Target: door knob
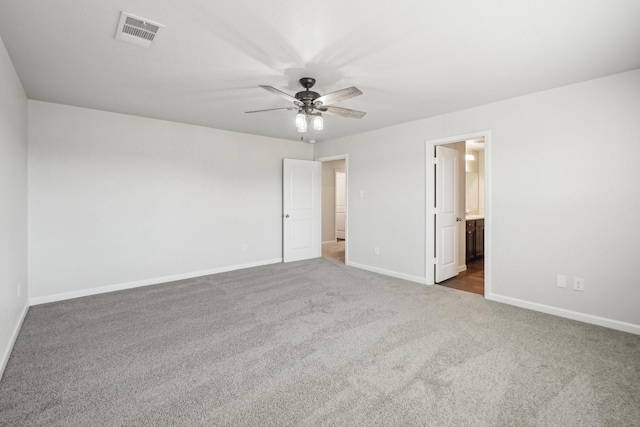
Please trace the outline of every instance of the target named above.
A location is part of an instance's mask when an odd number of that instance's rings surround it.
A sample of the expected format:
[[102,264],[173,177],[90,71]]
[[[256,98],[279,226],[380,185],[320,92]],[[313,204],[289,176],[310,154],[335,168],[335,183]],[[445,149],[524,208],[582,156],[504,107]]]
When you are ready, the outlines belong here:
[[458,217],[456,219],[457,223],[458,222],[462,221],[462,218]]
[[289,218],[289,214],[285,214],[285,218]]

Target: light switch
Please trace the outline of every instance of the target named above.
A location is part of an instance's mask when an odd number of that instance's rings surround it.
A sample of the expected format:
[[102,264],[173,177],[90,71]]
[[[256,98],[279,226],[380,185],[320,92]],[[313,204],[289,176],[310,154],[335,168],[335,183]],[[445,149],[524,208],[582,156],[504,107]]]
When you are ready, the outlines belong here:
[[564,275],[557,274],[557,287],[567,288],[566,287],[566,281],[567,277]]

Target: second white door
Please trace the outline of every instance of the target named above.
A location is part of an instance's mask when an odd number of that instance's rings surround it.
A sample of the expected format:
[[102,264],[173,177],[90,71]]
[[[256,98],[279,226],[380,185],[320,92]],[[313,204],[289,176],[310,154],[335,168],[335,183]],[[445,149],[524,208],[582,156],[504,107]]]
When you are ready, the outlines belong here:
[[439,283],[454,276],[458,275],[458,263],[459,227],[458,223],[462,220],[459,216],[458,187],[459,156],[458,151],[438,144],[436,148],[436,210],[435,231],[436,251],[435,282]]
[[283,262],[289,262],[320,257],[322,252],[321,243],[321,163],[314,161],[283,159]]

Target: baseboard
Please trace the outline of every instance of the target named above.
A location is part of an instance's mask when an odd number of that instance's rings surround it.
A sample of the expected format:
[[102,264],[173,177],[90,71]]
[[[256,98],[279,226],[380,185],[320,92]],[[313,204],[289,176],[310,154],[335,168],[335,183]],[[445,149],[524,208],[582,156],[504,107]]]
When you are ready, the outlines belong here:
[[346,265],[364,270],[373,272],[388,276],[410,281],[422,284],[426,284],[426,281],[424,277],[419,277],[393,271],[370,266],[349,261],[347,261]]
[[578,312],[518,299],[495,294],[485,295],[486,299],[511,305],[544,313],[605,327],[638,335],[640,335],[640,325],[633,324]]
[[19,320],[14,328],[10,339],[9,344],[2,355],[2,359],[0,361],[0,380],[1,380],[15,343],[29,308],[29,304],[27,300]]
[[232,271],[242,269],[278,263],[282,263],[282,258],[278,258],[250,263],[223,267],[212,269],[169,276],[111,285],[77,291],[56,294],[40,297],[31,298],[29,302],[31,306],[93,295],[122,290],[170,282]]
[[458,267],[458,271],[459,273],[467,270],[467,265],[465,264],[466,265],[462,265]]
[[337,241],[335,238],[334,240],[324,241],[321,243],[324,244],[337,243]]

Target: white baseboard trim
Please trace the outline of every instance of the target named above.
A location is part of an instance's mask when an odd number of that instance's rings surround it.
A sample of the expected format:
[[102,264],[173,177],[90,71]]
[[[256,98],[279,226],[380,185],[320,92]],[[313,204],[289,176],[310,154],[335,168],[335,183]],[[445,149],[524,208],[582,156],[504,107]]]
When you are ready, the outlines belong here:
[[10,339],[9,343],[7,347],[4,351],[2,355],[2,359],[0,361],[0,381],[3,375],[10,356],[12,352],[14,345],[19,333],[29,308],[29,304],[27,300],[20,316],[19,320],[15,326]]
[[347,261],[346,265],[364,270],[373,272],[388,276],[410,281],[422,284],[426,284],[425,278],[406,274],[380,268],[357,263],[349,261]]
[[462,265],[458,267],[458,271],[459,273],[467,270],[467,265],[465,264],[466,265]]
[[116,291],[164,283],[226,272],[242,269],[283,262],[281,257],[276,259],[264,260],[250,263],[223,267],[213,269],[156,278],[104,286],[76,291],[31,298],[29,302],[31,306],[76,298],[93,295]]
[[337,243],[337,241],[335,238],[334,240],[324,241],[321,243],[324,244]]
[[638,335],[640,335],[640,325],[633,324],[616,320],[587,314],[564,309],[560,308],[518,299],[495,294],[485,295],[486,299],[515,306],[557,316],[613,329]]

